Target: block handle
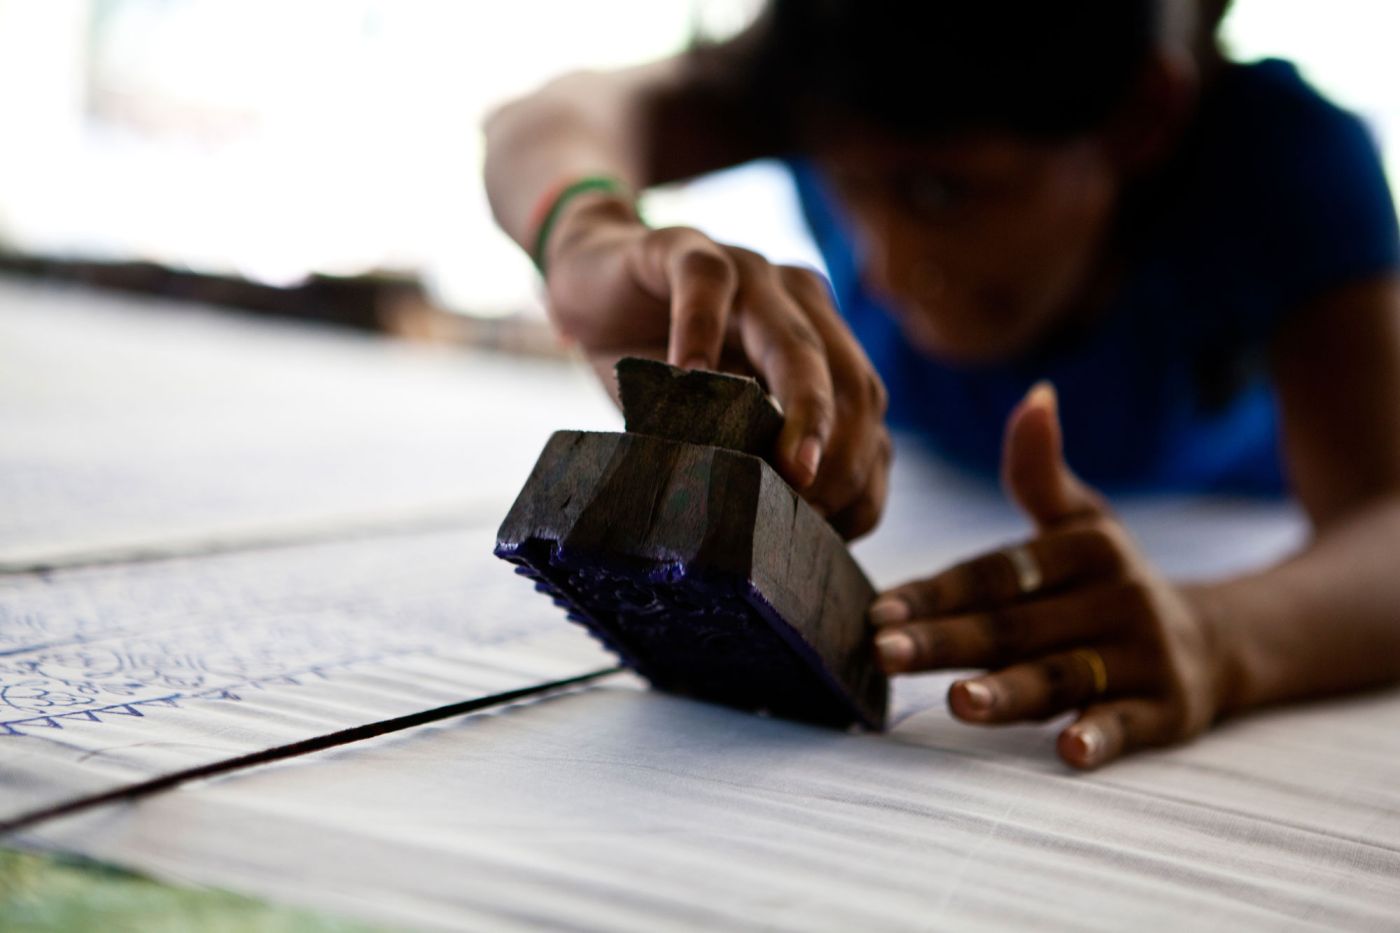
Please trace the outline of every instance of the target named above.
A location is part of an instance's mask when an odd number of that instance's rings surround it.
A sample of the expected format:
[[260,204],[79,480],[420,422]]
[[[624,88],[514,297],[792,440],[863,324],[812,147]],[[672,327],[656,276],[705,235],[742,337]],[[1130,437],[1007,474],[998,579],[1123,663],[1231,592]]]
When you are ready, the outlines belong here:
[[754,378],[697,370],[684,370],[655,360],[627,357],[619,361],[615,369],[627,432],[650,435],[677,441],[721,447],[769,460],[784,421],[780,409]]

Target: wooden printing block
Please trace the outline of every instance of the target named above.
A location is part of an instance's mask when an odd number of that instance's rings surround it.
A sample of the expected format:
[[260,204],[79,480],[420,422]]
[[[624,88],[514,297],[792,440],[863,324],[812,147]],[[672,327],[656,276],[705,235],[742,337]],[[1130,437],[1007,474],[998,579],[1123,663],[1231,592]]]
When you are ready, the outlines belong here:
[[626,359],[616,367],[627,433],[563,431],[553,434],[498,533],[496,551],[629,665],[659,689],[808,722],[883,728],[887,704],[887,681],[876,665],[865,615],[874,590],[836,532],[765,461],[781,428],[783,418],[755,380],[740,377],[680,370],[655,361]]

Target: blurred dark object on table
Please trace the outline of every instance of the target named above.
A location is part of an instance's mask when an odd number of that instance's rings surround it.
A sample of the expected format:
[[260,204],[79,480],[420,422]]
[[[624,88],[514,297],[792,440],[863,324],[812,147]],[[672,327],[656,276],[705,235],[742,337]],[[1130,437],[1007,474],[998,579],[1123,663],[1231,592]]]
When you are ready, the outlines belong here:
[[463,345],[531,356],[561,357],[566,351],[544,320],[521,314],[481,319],[454,313],[432,303],[418,277],[399,273],[376,273],[343,277],[315,274],[292,286],[274,286],[239,277],[176,269],[149,262],[109,262],[52,258],[0,251],[0,274],[159,297],[377,333],[421,343]]

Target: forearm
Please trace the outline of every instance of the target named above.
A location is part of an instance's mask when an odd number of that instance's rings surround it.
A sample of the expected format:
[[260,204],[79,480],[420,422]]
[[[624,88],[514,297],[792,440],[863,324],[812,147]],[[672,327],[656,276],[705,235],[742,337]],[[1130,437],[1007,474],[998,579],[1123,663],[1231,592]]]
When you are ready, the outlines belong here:
[[576,74],[557,80],[531,96],[507,104],[492,114],[485,124],[486,150],[484,174],[488,197],[497,222],[523,249],[532,250],[531,213],[541,197],[562,179],[595,174],[614,176],[636,191],[651,183],[645,172],[638,104],[626,81],[612,75]]
[[617,178],[634,191],[711,172],[784,149],[771,122],[755,119],[747,102],[748,87],[734,76],[741,73],[745,36],[712,49],[710,66],[697,68],[687,54],[615,72],[581,72],[556,80],[534,94],[499,108],[486,122],[485,186],[498,223],[521,245],[529,250],[531,213],[544,195],[563,179],[599,174]]
[[1235,712],[1267,704],[1332,694],[1400,681],[1400,494],[1373,503],[1323,528],[1309,546],[1293,558],[1260,573],[1223,582],[1185,587],[1186,594],[1215,631],[1222,660],[1222,712]]

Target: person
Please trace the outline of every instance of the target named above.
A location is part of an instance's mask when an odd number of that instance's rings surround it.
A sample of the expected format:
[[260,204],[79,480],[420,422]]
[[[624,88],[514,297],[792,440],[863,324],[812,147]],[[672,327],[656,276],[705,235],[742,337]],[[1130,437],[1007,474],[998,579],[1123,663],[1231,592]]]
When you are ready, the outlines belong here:
[[[1224,717],[1267,704],[1389,684],[1400,678],[1400,391],[1400,236],[1377,152],[1359,120],[1320,97],[1287,62],[1232,63],[1220,50],[1215,31],[1228,0],[1080,0],[1074,3],[840,0],[773,0],[738,37],[627,71],[570,74],[488,118],[485,181],[497,221],[542,266],[552,321],[602,369],[622,354],[648,353],[687,367],[720,367],[758,374],[787,412],[773,458],[787,479],[848,538],[872,529],[885,502],[891,447],[885,416],[963,467],[995,475],[1036,526],[1031,539],[882,593],[869,610],[881,665],[890,673],[978,668],[949,689],[951,711],[969,724],[1004,723],[1078,713],[1058,737],[1059,756],[1076,768],[1096,768],[1136,748],[1187,741]],[[1138,549],[1100,489],[1293,494],[1311,521],[1309,541],[1286,560],[1228,580],[1189,584],[1167,580]],[[636,213],[634,192],[764,156],[786,160],[831,280],[682,228],[650,229]]]

